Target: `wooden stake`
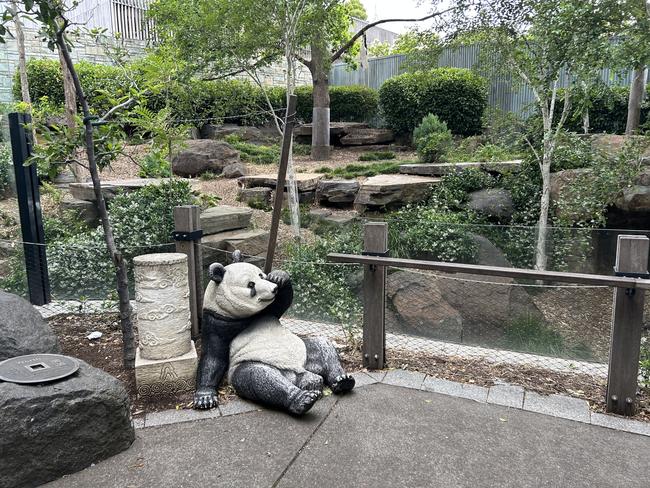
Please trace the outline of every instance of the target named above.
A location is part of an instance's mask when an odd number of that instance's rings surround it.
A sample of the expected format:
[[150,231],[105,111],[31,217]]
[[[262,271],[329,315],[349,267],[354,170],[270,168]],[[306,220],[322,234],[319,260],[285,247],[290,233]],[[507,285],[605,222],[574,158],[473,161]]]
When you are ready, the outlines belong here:
[[[385,294],[386,270],[385,266],[367,265],[364,268],[363,288],[364,300],[363,329],[363,363],[365,367],[372,369],[383,369],[385,362]],[[388,249],[388,228],[385,222],[373,222],[364,224],[364,252],[375,254],[385,254]]]
[[[631,288],[617,288],[614,292],[614,298],[607,392],[607,411],[623,415],[633,415],[635,407],[635,402],[637,387],[644,304],[644,291]],[[648,255],[650,248],[650,239],[644,236],[632,235],[622,235],[617,238],[616,272],[623,274],[629,273],[633,275],[646,274],[648,267]]]
[[277,242],[277,235],[282,207],[287,168],[295,121],[295,116],[297,99],[296,95],[290,95],[285,120],[282,148],[273,208],[272,222],[270,231],[269,244],[264,269],[265,273],[269,273],[272,268],[274,255]]
[[[192,338],[197,338],[200,334],[203,293],[202,268],[202,260],[200,242],[200,238],[192,240],[176,240],[176,251],[188,255],[188,273],[190,296],[190,306],[192,333]],[[193,205],[179,206],[174,208],[174,215],[175,231],[181,233],[192,233],[201,230],[200,217],[200,207]]]

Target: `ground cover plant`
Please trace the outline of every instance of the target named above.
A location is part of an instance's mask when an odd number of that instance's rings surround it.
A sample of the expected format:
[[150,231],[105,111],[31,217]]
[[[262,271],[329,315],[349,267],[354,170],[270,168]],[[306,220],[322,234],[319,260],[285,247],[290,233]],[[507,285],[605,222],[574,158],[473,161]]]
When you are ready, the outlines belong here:
[[232,147],[240,152],[240,156],[242,161],[254,164],[266,165],[273,164],[279,164],[280,156],[280,148],[278,145],[266,146],[252,144],[244,141],[236,135],[228,135],[225,139]]
[[391,151],[371,151],[363,153],[359,156],[358,161],[382,161],[395,159],[396,157],[395,153]]
[[0,142],[0,197],[8,190],[10,179],[10,171],[12,170],[11,161],[11,151],[9,145],[6,143]]
[[359,177],[370,177],[382,174],[395,174],[399,173],[399,166],[403,163],[387,161],[367,164],[349,164],[342,167],[332,168],[323,166],[315,170],[318,173],[323,173],[330,177],[337,177],[347,179],[353,179]]

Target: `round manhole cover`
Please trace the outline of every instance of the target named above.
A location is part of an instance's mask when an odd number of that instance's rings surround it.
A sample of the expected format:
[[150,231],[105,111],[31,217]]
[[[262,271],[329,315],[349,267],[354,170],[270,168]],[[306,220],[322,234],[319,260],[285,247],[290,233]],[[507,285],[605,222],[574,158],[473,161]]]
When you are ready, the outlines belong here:
[[61,379],[71,375],[79,369],[79,362],[74,358],[66,356],[54,354],[31,354],[8,359],[0,363],[0,380],[13,383],[24,384],[41,383]]

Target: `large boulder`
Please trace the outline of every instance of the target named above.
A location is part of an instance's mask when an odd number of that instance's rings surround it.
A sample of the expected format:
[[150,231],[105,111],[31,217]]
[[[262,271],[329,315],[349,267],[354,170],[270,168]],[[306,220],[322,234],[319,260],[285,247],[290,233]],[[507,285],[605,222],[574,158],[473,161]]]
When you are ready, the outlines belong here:
[[172,169],[174,174],[185,177],[192,177],[200,175],[207,172],[211,172],[215,174],[221,174],[224,168],[232,164],[240,162],[240,153],[226,143],[221,141],[207,140],[192,140],[186,141],[186,147],[173,158],[172,163]]
[[114,455],[128,448],[134,440],[135,436],[130,414],[129,399],[123,384],[111,375],[80,361],[80,368],[74,375],[62,380],[36,386],[0,383],[0,453],[0,487],[36,486],[85,468],[92,464]]
[[611,157],[617,157],[622,151],[628,141],[634,140],[644,145],[644,149],[642,157],[646,163],[650,163],[650,145],[643,136],[631,136],[612,134],[594,134],[587,136],[593,149],[600,151]]
[[440,178],[435,178],[397,174],[383,174],[368,178],[361,185],[356,197],[354,204],[357,210],[361,213],[365,211],[368,207],[374,208],[381,207],[385,208],[394,207],[426,200],[430,193],[432,186],[436,185],[440,182]]
[[498,189],[485,189],[473,192],[469,194],[468,207],[472,210],[485,216],[491,217],[495,217],[499,219],[510,219],[514,211],[512,196],[508,190]]
[[392,130],[388,129],[358,128],[355,128],[348,131],[348,133],[340,139],[341,144],[345,146],[375,145],[393,142],[395,138]]
[[646,212],[650,211],[650,186],[645,186],[636,185],[625,188],[615,202],[615,206],[621,210],[628,212]]
[[242,162],[238,163],[234,163],[227,166],[223,169],[222,177],[230,179],[238,178],[247,174],[246,166]]
[[46,324],[42,317],[29,302],[18,296],[0,291],[0,339],[0,361],[16,356],[39,353],[56,353],[60,352],[58,340],[50,326]]
[[337,180],[322,180],[318,182],[316,197],[320,204],[325,204],[338,205],[353,204],[360,187],[358,181],[354,180],[347,180],[339,179]]

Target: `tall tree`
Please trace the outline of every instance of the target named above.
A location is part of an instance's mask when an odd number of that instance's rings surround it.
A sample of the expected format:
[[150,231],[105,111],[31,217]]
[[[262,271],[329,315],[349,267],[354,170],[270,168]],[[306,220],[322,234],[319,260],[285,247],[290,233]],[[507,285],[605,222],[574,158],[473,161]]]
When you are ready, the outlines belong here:
[[368,15],[366,10],[364,6],[360,0],[348,0],[347,5],[350,16],[359,19],[364,20],[364,21],[368,19]]
[[[3,16],[5,20],[11,19],[15,13],[27,16],[40,25],[40,34],[52,51],[59,50],[73,81],[83,116],[85,148],[87,159],[87,168],[90,173],[106,245],[116,273],[117,290],[119,299],[119,314],[123,337],[123,358],[125,367],[133,369],[135,357],[135,342],[129,293],[129,283],[126,264],[116,244],[111,223],[109,219],[105,200],[102,192],[98,164],[99,154],[96,150],[96,143],[94,135],[95,123],[104,124],[110,117],[131,104],[132,100],[126,100],[109,110],[103,117],[99,118],[91,113],[86,97],[70,55],[71,43],[68,37],[68,30],[72,23],[67,19],[68,8],[61,0],[32,0],[23,2],[22,9],[17,12],[7,10]],[[5,27],[0,23],[0,42],[4,42]]]
[[559,103],[559,90],[563,87],[570,88],[602,64],[603,54],[607,51],[613,26],[619,21],[617,0],[564,0],[560,2],[541,0],[456,0],[456,5],[462,8],[449,21],[456,29],[455,34],[478,33],[482,49],[489,52],[495,69],[504,69],[515,74],[532,89],[543,123],[543,136],[540,147],[531,143],[530,147],[538,162],[542,178],[542,187],[535,262],[536,268],[542,270],[547,268],[547,247],[550,198],[550,171],[559,136],[571,109],[571,90],[565,90],[563,103]]
[[252,0],[155,0],[152,5],[150,11],[158,26],[159,36],[165,43],[175,46],[179,55],[185,59],[199,73],[212,79],[259,69],[281,59],[285,52],[285,38],[283,28],[284,12],[288,10],[296,11],[295,4],[304,3],[292,42],[296,59],[308,68],[312,78],[313,92],[313,116],[312,157],[316,159],[328,159],[330,155],[329,136],[330,121],[329,72],[332,63],[352,53],[357,43],[370,28],[389,22],[416,22],[436,17],[450,10],[436,11],[422,18],[386,19],[367,24],[356,32],[351,32],[352,23],[348,4],[343,0],[271,0],[264,2]]

